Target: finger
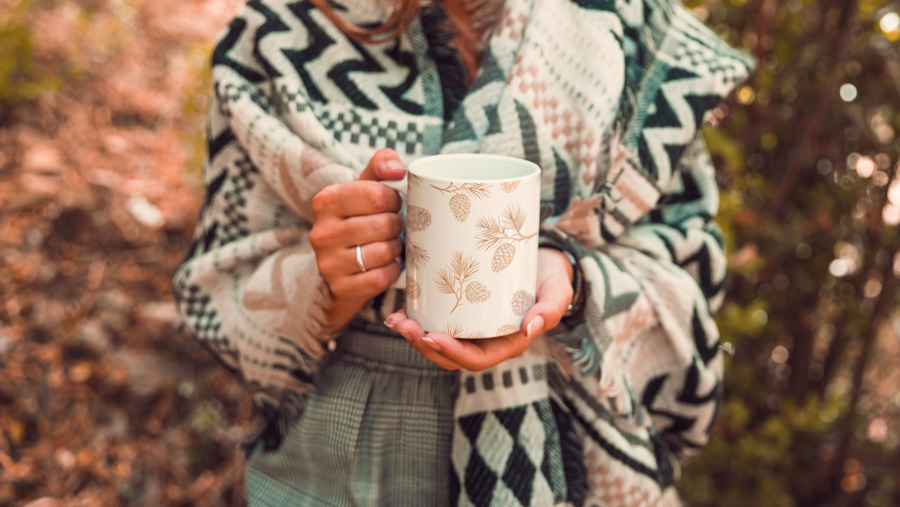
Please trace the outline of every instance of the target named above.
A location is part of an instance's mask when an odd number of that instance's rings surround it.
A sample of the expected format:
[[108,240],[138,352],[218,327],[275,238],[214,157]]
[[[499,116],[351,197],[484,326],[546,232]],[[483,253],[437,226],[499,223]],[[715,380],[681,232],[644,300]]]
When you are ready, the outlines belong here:
[[[327,255],[321,259],[316,259],[319,270],[327,279],[342,276],[354,275],[363,272],[356,258],[356,246],[342,249],[331,255]],[[402,242],[398,239],[363,244],[359,246],[363,264],[367,271],[383,267],[397,260],[402,252]]]
[[531,339],[542,333],[551,330],[557,326],[572,300],[573,292],[571,284],[566,275],[557,275],[539,279],[538,284],[535,304],[524,316],[521,329]]
[[398,192],[380,183],[372,181],[357,181],[348,183],[329,185],[324,188],[313,197],[312,208],[314,220],[320,220],[330,218],[344,218],[390,212],[396,213],[401,209],[402,200]]
[[[392,239],[392,240],[367,243],[360,245],[360,253],[364,264],[368,270],[379,268],[397,260],[402,252],[402,242],[398,239]],[[356,248],[354,247],[345,251],[350,259],[344,264],[350,267],[352,273],[359,268],[356,257]]]
[[395,151],[389,148],[384,148],[376,152],[370,160],[367,166],[360,175],[359,180],[371,180],[375,181],[386,180],[399,180],[403,178],[406,173],[405,166]]
[[403,219],[398,213],[380,213],[372,215],[350,217],[345,219],[319,224],[310,235],[310,240],[317,249],[333,249],[337,250],[354,247],[358,244],[364,244],[390,240],[398,237],[403,230]]
[[409,319],[407,315],[404,308],[397,311],[389,315],[388,316],[385,321],[385,325],[394,330],[396,330],[396,325],[404,320]]
[[387,265],[349,276],[339,277],[333,282],[329,283],[329,287],[334,295],[338,297],[352,299],[367,299],[376,296],[389,288],[399,276],[400,272],[399,262],[393,261]]
[[395,325],[395,330],[401,334],[410,344],[415,350],[441,368],[452,371],[460,369],[460,365],[448,359],[443,357],[429,346],[423,339],[425,332],[418,323],[410,319],[405,319]]
[[441,333],[428,333],[423,339],[429,340],[439,348],[441,357],[449,360],[470,371],[481,371],[497,364],[509,358],[521,355],[533,341],[520,332],[505,336],[493,338],[474,340],[460,340]]

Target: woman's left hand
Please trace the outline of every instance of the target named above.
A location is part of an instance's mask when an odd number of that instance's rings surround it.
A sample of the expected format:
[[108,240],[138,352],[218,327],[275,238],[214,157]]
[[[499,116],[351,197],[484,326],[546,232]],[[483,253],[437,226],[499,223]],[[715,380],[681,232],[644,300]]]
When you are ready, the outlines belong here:
[[565,255],[555,249],[539,248],[536,304],[524,315],[521,330],[512,334],[495,338],[468,340],[455,338],[445,334],[434,332],[426,333],[418,323],[407,316],[404,310],[391,314],[384,323],[397,331],[420,353],[440,367],[450,370],[462,369],[480,371],[522,354],[537,336],[544,332],[556,327],[571,302],[573,295],[572,283],[573,267]]

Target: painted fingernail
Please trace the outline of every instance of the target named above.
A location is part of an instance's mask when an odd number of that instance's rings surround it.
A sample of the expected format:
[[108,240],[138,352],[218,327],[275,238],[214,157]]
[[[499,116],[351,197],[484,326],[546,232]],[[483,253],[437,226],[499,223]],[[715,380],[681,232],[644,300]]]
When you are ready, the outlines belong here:
[[539,334],[543,329],[544,325],[544,321],[542,316],[538,315],[532,319],[530,323],[526,326],[526,334],[528,338],[533,338]]
[[438,352],[442,352],[442,348],[439,344],[434,341],[434,339],[428,336],[424,336],[422,339],[430,348]]

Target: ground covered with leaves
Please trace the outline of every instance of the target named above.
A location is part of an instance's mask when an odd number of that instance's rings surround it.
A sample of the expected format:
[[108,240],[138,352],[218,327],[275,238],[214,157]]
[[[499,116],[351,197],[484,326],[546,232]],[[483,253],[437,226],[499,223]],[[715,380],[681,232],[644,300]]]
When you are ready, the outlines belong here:
[[242,505],[244,461],[238,444],[253,430],[253,405],[241,385],[196,340],[179,331],[170,278],[187,250],[201,200],[198,166],[202,158],[203,118],[209,84],[208,57],[213,38],[239,6],[240,0],[0,1],[0,296],[0,505],[52,506],[57,505]]

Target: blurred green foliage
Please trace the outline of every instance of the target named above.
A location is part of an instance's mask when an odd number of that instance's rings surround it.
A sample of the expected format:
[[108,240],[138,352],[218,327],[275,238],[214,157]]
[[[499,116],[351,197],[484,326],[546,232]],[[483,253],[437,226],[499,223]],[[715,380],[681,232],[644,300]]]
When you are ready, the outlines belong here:
[[35,34],[31,27],[30,18],[38,6],[37,0],[18,0],[10,2],[0,2],[0,104],[9,104],[36,99],[43,95],[57,90],[63,84],[63,77],[54,69],[42,68],[34,58]]
[[718,167],[722,192],[719,218],[730,257],[728,297],[718,317],[723,339],[735,345],[736,355],[726,361],[725,398],[709,447],[684,470],[679,486],[688,506],[817,506],[900,505],[898,430],[900,411],[888,371],[873,360],[889,352],[882,344],[897,341],[893,328],[896,317],[900,208],[900,182],[895,183],[900,146],[895,135],[900,126],[900,4],[868,0],[691,0],[684,2],[723,37],[753,53],[760,64],[751,80],[734,94],[714,118],[720,124],[703,132]]
[[181,105],[181,111],[184,119],[195,128],[186,131],[181,137],[189,151],[189,160],[187,169],[195,178],[198,183],[202,181],[202,171],[207,149],[206,143],[207,135],[205,127],[210,95],[212,88],[212,75],[210,63],[210,58],[213,48],[212,41],[195,45],[188,49],[186,58],[192,78],[188,87],[185,91]]

